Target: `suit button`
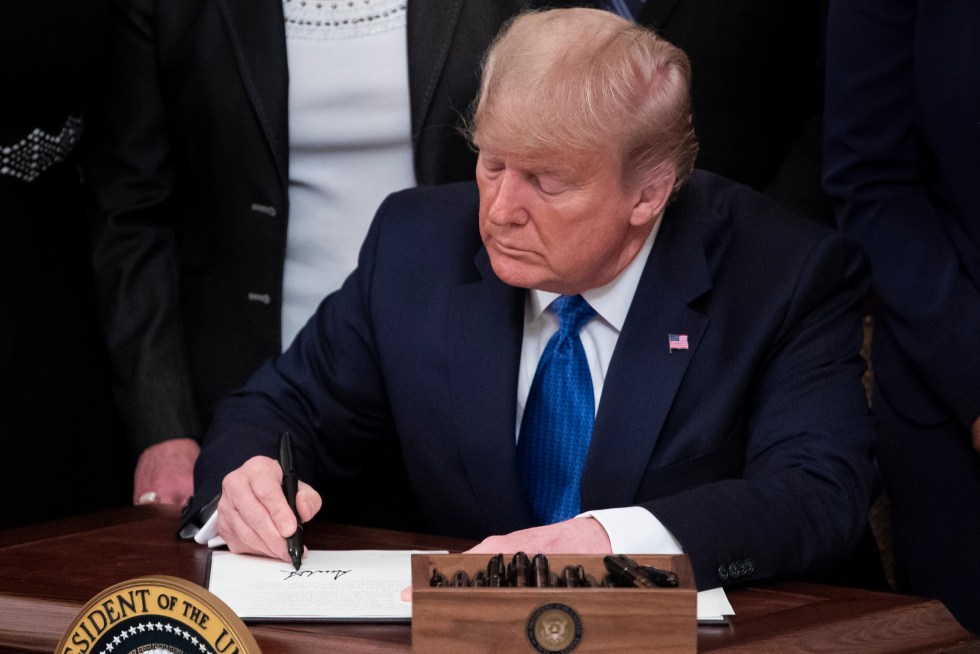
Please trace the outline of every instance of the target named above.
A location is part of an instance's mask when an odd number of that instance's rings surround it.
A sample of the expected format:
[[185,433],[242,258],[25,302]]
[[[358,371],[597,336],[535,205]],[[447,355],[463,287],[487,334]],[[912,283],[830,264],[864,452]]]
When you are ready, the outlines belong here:
[[275,207],[270,205],[266,205],[258,203],[251,203],[251,211],[267,215],[267,216],[274,217],[277,215],[277,211]]
[[728,574],[730,578],[737,578],[739,575],[739,567],[737,563],[734,562],[729,565]]
[[717,572],[718,576],[722,581],[726,581],[729,576],[728,567],[723,564],[718,567]]
[[754,563],[752,559],[747,559],[746,562],[746,568],[747,574],[752,574],[755,570]]

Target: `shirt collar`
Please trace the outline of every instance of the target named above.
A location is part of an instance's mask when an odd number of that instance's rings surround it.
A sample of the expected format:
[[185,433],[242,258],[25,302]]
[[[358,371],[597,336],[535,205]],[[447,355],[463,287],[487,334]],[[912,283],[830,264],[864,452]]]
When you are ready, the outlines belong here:
[[[582,292],[582,296],[597,313],[601,317],[618,331],[622,330],[637,287],[662,221],[662,216],[657,221],[640,250],[627,267],[615,278],[604,286]],[[559,294],[537,289],[529,289],[526,319],[530,322],[537,320],[544,311]]]

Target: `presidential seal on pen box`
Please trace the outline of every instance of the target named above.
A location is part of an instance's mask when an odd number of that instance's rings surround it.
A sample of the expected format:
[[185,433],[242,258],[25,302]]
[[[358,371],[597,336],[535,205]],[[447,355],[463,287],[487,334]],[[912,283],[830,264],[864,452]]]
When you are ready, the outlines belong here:
[[416,554],[412,556],[413,609],[412,614],[412,645],[415,652],[532,652],[576,654],[594,652],[695,652],[697,644],[696,589],[688,557],[681,555],[616,555],[608,557],[592,555],[556,554],[545,557],[519,553],[490,556],[482,554]]

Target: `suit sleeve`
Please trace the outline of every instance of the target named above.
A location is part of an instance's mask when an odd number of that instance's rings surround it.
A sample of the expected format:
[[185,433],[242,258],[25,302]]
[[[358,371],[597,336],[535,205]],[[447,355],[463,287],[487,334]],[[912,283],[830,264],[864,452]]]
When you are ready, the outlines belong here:
[[[835,0],[830,3],[827,64],[825,183],[834,199],[839,227],[861,243],[871,259],[881,316],[895,336],[906,358],[963,426],[968,428],[980,413],[980,288],[965,273],[960,253],[930,189],[929,143],[922,142],[915,115],[922,114],[922,104],[943,100],[916,98],[913,73],[919,8],[916,0]],[[959,133],[952,114],[944,118],[949,121],[947,136]],[[953,146],[971,150],[970,139]],[[976,116],[968,127],[976,140]]]
[[388,200],[382,205],[362,247],[357,268],[339,291],[326,298],[286,351],[262,365],[243,387],[221,402],[205,438],[195,469],[195,496],[185,521],[220,491],[224,476],[255,455],[276,456],[279,435],[287,430],[293,438],[299,477],[317,488],[324,498],[324,513],[332,519],[348,522],[362,522],[365,507],[398,505],[391,496],[381,501],[398,472],[378,467],[393,459],[401,463],[384,381],[378,361],[369,309],[375,253]]
[[741,477],[708,482],[641,504],[662,522],[690,556],[700,589],[751,579],[795,575],[833,564],[852,550],[865,529],[873,476],[872,455],[873,438],[860,377],[865,366],[859,355],[862,338],[861,300],[868,287],[868,267],[857,248],[835,233],[825,237],[805,258],[784,318],[747,398],[744,411],[745,459]]
[[154,0],[121,0],[115,3],[113,23],[113,70],[109,93],[93,117],[92,149],[86,163],[86,176],[93,200],[95,240],[94,255],[104,327],[113,365],[115,389],[134,453],[166,439],[200,435],[200,424],[194,407],[178,302],[178,271],[175,235],[177,218],[169,209],[173,197],[175,176],[155,51]]

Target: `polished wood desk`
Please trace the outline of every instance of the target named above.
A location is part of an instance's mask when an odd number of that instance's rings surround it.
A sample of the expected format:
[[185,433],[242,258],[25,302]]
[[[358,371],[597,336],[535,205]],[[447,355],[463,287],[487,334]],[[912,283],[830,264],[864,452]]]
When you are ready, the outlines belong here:
[[[0,652],[52,652],[66,628],[84,604],[105,588],[127,579],[158,574],[171,575],[205,585],[207,549],[175,538],[176,510],[144,505],[30,528],[0,532]],[[980,643],[957,624],[940,602],[905,596],[801,583],[777,583],[729,592],[736,614],[729,625],[698,627],[698,651],[755,652],[980,652]],[[250,627],[264,654],[310,654],[316,652],[407,652],[411,647],[410,626],[376,624],[257,624]],[[467,541],[329,524],[311,524],[306,532],[306,543],[313,548],[354,549],[391,548],[463,550],[470,545]]]

